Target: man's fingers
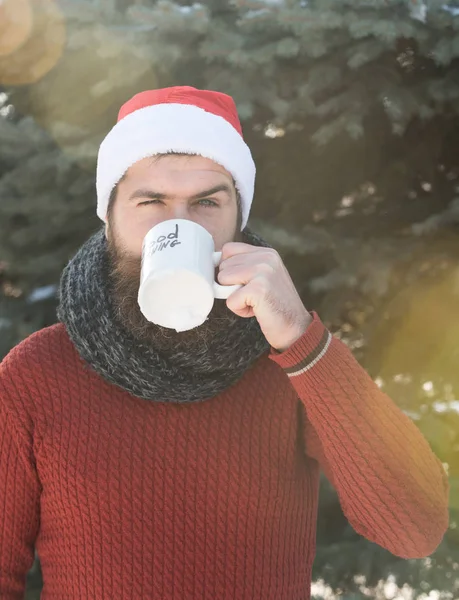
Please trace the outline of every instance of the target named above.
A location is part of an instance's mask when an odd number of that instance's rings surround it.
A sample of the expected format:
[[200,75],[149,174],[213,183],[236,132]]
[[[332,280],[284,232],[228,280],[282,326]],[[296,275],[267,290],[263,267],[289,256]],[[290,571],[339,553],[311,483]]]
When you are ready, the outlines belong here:
[[260,248],[252,245],[240,242],[229,242],[224,244],[222,248],[222,261],[232,256],[239,254],[249,253],[256,252],[260,250]]
[[254,265],[239,264],[241,265],[231,265],[221,269],[218,273],[217,278],[219,283],[223,285],[234,285],[239,284],[244,285],[249,283],[256,273],[256,269]]

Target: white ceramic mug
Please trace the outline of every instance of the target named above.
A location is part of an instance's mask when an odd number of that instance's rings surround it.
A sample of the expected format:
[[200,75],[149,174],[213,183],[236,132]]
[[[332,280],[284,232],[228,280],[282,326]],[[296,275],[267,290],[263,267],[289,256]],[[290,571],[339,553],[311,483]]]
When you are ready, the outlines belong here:
[[157,224],[145,236],[142,249],[142,260],[140,284],[138,295],[138,302],[142,313],[150,322],[179,331],[185,331],[199,326],[206,320],[213,307],[214,299],[226,299],[241,285],[224,286],[215,282],[215,269],[221,261],[221,252],[216,252],[212,235],[202,226],[191,221],[183,219],[172,219]]

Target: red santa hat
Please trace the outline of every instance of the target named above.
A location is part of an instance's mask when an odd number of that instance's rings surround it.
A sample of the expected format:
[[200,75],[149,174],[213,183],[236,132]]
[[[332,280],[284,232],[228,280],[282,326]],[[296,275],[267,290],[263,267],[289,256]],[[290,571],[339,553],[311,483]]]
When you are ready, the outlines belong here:
[[219,92],[197,89],[186,85],[142,92],[132,98],[121,107],[116,124],[102,142],[98,153],[96,187],[97,191],[97,215],[105,222],[110,194],[130,166],[144,158],[158,154],[173,152],[200,155],[222,165],[232,176],[241,197],[242,213],[242,229],[247,223],[254,192],[255,166],[249,147],[244,141],[235,103],[231,97]]

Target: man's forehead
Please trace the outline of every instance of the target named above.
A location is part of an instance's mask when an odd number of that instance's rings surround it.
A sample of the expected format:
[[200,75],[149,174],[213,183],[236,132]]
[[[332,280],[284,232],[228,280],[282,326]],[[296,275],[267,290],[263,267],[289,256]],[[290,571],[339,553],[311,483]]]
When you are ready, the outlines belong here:
[[[122,181],[129,186],[140,184],[145,185],[154,183],[156,188],[160,184],[178,186],[206,186],[224,183],[234,189],[234,179],[225,168],[211,160],[200,157],[174,157],[165,157],[159,161],[149,157],[131,166],[125,174]],[[190,158],[196,158],[199,160],[186,160]],[[181,158],[185,160],[172,160]]]
[[210,159],[201,156],[191,155],[160,155],[158,156],[148,157],[137,162],[128,169],[126,175],[145,173],[153,173],[158,174],[170,172],[176,173],[197,173],[222,175],[228,178],[232,179],[231,174],[220,164]]

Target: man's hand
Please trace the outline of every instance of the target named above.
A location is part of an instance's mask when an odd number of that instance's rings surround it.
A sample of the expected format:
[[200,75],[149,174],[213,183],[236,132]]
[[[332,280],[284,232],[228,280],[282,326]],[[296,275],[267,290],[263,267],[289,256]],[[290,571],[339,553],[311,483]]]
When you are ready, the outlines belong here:
[[271,346],[282,353],[301,337],[312,321],[312,317],[303,304],[286,268],[277,252],[272,249],[231,241],[223,246],[218,281],[223,285],[243,284],[242,288],[232,293],[227,302],[228,308],[240,317],[256,317],[263,333]]

